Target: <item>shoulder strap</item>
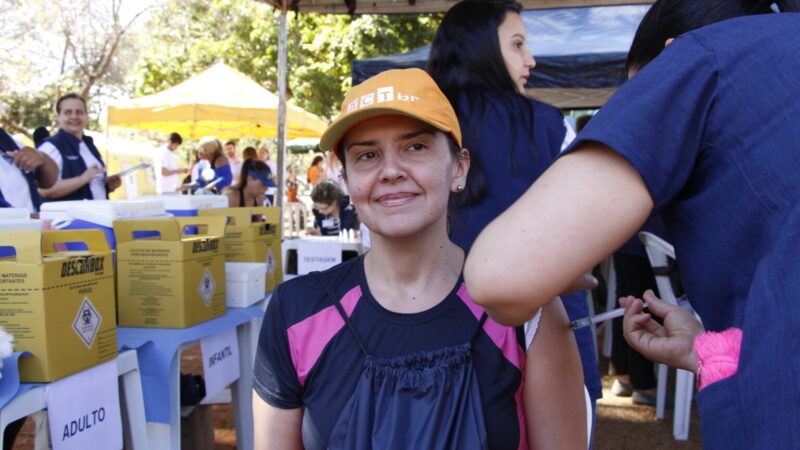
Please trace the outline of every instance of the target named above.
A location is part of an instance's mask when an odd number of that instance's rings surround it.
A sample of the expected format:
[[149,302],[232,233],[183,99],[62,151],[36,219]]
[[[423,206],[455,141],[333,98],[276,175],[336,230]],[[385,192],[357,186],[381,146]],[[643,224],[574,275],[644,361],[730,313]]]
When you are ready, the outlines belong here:
[[488,314],[484,311],[481,316],[478,322],[478,324],[473,333],[470,339],[470,342],[473,342],[482,329],[485,323],[488,318]]
[[338,298],[333,291],[332,287],[321,273],[317,271],[311,273],[313,273],[321,283],[326,291],[331,301],[334,305],[355,339],[364,355],[369,357],[369,355],[364,345],[351,322],[340,303]]

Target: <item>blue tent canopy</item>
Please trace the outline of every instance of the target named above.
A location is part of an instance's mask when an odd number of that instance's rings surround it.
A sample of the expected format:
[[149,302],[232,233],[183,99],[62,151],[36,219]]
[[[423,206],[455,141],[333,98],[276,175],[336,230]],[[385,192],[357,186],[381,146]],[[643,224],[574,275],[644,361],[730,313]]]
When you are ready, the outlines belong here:
[[[537,62],[526,87],[531,95],[564,108],[583,108],[600,106],[616,87],[626,79],[624,64],[636,28],[649,7],[648,5],[628,5],[622,6],[594,7],[523,11],[522,16],[528,36],[527,43]],[[353,61],[352,68],[353,84],[357,84],[382,71],[394,68],[425,67],[431,46],[426,46],[404,53]]]

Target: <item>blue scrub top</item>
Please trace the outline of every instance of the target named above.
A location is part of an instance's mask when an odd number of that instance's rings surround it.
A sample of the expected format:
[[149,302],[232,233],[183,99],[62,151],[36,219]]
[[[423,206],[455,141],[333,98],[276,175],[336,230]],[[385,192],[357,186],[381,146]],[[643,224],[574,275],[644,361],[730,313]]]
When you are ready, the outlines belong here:
[[673,240],[685,290],[708,330],[721,330],[733,326],[743,328],[743,344],[737,376],[705,388],[698,397],[703,423],[704,448],[796,448],[800,439],[800,391],[797,381],[800,373],[800,335],[797,331],[800,260],[798,205],[800,201],[800,37],[800,14],[781,13],[731,19],[681,36],[630,81],[598,112],[568,152],[591,140],[604,143],[623,156],[641,174]]
[[[468,252],[480,232],[492,221],[517,200],[550,165],[562,148],[566,133],[563,114],[553,106],[512,93],[486,91],[462,96],[456,108],[463,133],[463,144],[472,154],[478,156],[472,163],[474,167],[478,161],[480,171],[486,182],[486,195],[479,203],[466,207],[454,207],[451,212],[450,234],[452,241]],[[582,328],[574,331],[583,367],[584,381],[592,399],[603,397],[593,333],[590,328]],[[570,320],[577,320],[589,315],[586,292],[579,292],[561,297]]]

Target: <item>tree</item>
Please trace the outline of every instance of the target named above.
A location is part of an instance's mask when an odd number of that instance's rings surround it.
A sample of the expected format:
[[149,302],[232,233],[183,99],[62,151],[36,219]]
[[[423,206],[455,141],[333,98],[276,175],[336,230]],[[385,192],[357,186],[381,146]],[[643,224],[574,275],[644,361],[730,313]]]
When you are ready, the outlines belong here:
[[[277,91],[278,12],[268,5],[250,0],[178,0],[167,7],[163,14],[153,16],[147,26],[153,33],[134,69],[133,82],[135,96],[151,94],[172,86],[200,72],[218,61],[222,61],[247,75],[272,92]],[[327,119],[335,116],[344,93],[350,87],[351,60],[405,51],[430,43],[440,20],[438,15],[349,16],[290,13],[288,87],[290,101]]]
[[0,119],[3,125],[11,130],[29,135],[28,129],[47,123],[56,98],[66,91],[75,91],[86,97],[112,90],[122,82],[128,68],[126,61],[135,60],[135,43],[125,39],[137,19],[153,7],[133,1],[115,0],[102,1],[80,0],[34,0],[30,1],[6,0],[0,11],[0,26],[5,31],[0,38],[0,51],[12,56],[0,76],[0,101],[6,111]]

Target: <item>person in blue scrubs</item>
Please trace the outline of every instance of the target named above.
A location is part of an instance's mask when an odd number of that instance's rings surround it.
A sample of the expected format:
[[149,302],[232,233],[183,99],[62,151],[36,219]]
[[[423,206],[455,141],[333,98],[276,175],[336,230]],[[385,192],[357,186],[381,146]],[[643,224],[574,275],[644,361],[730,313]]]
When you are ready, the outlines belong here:
[[[472,164],[464,191],[455,196],[451,209],[450,235],[453,241],[467,252],[482,229],[515,202],[545,170],[574,137],[574,132],[566,125],[562,112],[553,106],[525,96],[525,85],[536,63],[527,46],[526,30],[520,14],[521,6],[516,1],[493,2],[467,0],[454,5],[443,18],[432,45],[427,69],[455,108],[464,134],[464,146],[470,150]],[[585,385],[593,401],[603,396],[593,333],[590,328],[582,328],[574,331],[580,353]],[[571,320],[587,317],[589,310],[585,291],[560,296]]]
[[704,330],[718,333],[732,327],[743,331],[736,373],[703,388],[697,396],[705,449],[795,448],[800,440],[800,389],[796,381],[800,368],[800,336],[796,332],[800,309],[796,300],[800,287],[800,150],[800,128],[793,123],[800,114],[800,32],[800,1],[775,1],[780,13],[771,13],[770,2],[719,0],[657,0],[640,27],[631,52],[646,56],[630,68],[638,71],[591,121],[573,144],[513,207],[491,224],[477,240],[465,266],[465,278],[473,298],[501,323],[519,324],[574,278],[619,246],[643,224],[653,209],[660,210],[673,242],[686,295],[702,320],[702,327],[674,308],[667,308],[650,294],[645,296],[653,314],[666,317],[662,328],[642,312],[641,300],[626,301],[626,335],[633,346],[651,359],[696,372],[703,383],[704,373],[692,351],[695,337]]

